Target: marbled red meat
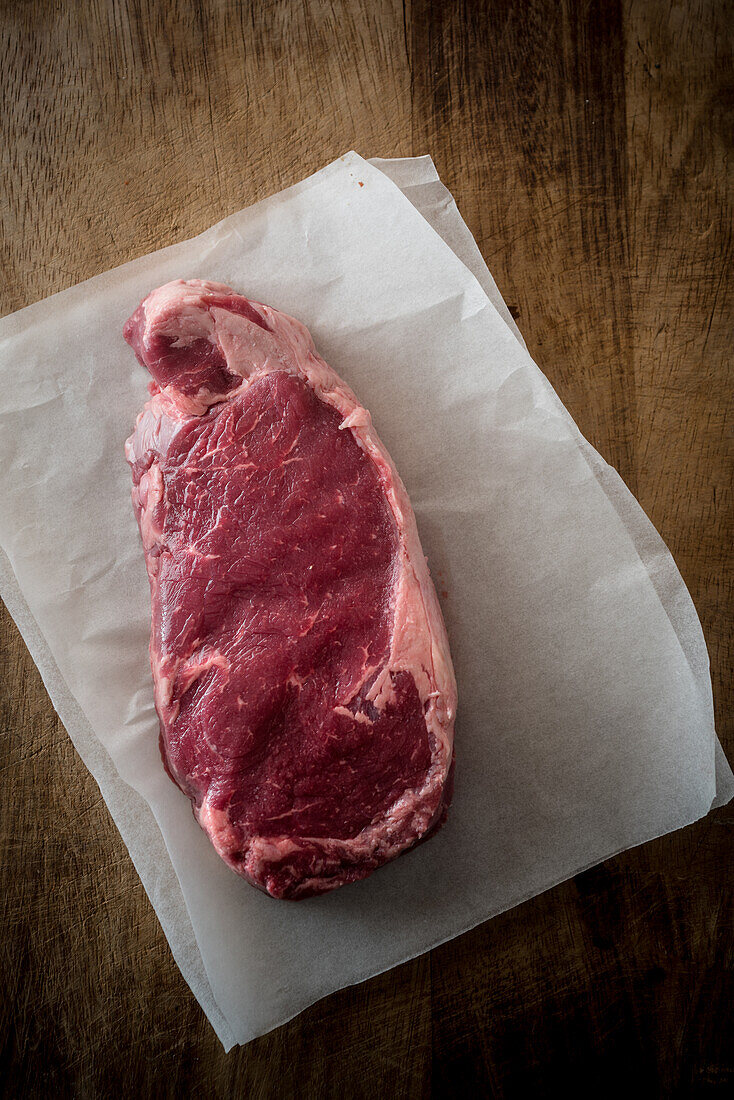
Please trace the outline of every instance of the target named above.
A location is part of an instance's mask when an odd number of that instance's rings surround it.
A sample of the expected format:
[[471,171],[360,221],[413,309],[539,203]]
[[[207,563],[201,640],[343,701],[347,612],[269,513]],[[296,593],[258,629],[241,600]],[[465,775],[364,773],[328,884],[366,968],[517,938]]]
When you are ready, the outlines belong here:
[[133,472],[133,500],[141,531],[151,588],[151,661],[163,759],[171,777],[191,799],[196,817],[227,864],[273,896],[299,899],[359,879],[432,833],[444,820],[450,798],[456,692],[445,630],[405,490],[369,418],[352,393],[316,353],[306,328],[288,316],[211,283],[177,281],[153,291],[126,323],[124,335],[152,376],[151,394],[125,450]]

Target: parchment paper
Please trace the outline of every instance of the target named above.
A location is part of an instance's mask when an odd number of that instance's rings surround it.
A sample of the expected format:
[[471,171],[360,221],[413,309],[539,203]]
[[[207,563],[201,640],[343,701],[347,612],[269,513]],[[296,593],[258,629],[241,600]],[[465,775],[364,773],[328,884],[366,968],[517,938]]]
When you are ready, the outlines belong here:
[[[112,812],[180,966],[225,1047],[246,1041],[285,1021],[318,998],[412,957],[621,850],[694,821],[734,793],[734,779],[715,737],[707,654],[696,612],[669,553],[620,479],[588,444],[529,355],[468,230],[428,159],[368,163],[352,152],[295,187],[229,218],[201,236],[116,269],[0,321],[0,590],[38,665],[55,706]],[[298,904],[278,903],[247,886],[220,862],[160,764],[148,660],[148,587],[121,448],[145,395],[146,377],[121,338],[122,324],[139,300],[156,285],[175,277],[212,278],[300,317],[310,328],[320,351],[367,404],[412,496],[424,545],[443,600],[459,685],[456,791],[448,825],[436,838],[358,885]]]

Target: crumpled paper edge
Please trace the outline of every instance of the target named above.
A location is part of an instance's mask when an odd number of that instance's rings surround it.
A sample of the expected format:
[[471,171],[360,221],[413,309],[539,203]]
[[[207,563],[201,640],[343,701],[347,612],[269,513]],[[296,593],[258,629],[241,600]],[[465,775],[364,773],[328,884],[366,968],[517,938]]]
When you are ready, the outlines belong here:
[[[709,715],[711,729],[715,729],[708,649],[692,597],[667,546],[640,504],[618,473],[585,438],[544,374],[543,379],[553,395],[559,412],[573,430],[583,456],[624,526],[651,580],[661,606],[667,615]],[[470,230],[463,219],[452,194],[441,181],[431,156],[388,160],[374,157],[369,162],[391,178],[474,276],[499,314],[525,350],[527,345],[507,306]],[[710,808],[727,804],[734,796],[734,775],[718,738],[714,734],[715,795]],[[410,163],[423,159],[430,168],[430,179],[416,186],[408,183],[410,176],[406,170]],[[439,218],[427,217],[419,201],[428,193],[440,197]],[[697,628],[696,645],[684,646],[681,640],[684,619],[687,624],[694,620]],[[447,213],[451,216],[450,241],[441,216]],[[542,374],[539,367],[533,362],[535,369]],[[641,551],[645,547],[644,562]]]

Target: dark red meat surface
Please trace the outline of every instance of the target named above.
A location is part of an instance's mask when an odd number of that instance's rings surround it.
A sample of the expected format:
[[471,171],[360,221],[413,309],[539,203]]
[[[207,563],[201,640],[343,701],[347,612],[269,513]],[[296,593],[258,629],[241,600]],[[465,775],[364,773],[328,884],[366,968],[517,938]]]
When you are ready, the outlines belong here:
[[[389,815],[407,792],[419,792],[429,784],[436,744],[426,722],[427,705],[409,668],[390,671],[390,693],[378,706],[369,696],[376,677],[389,660],[394,626],[396,580],[400,569],[400,532],[385,492],[385,475],[342,422],[341,413],[321,399],[305,378],[277,363],[242,387],[242,374],[231,370],[203,312],[184,326],[186,341],[177,338],[170,321],[146,328],[145,302],[129,320],[124,334],[157,381],[151,391],[157,416],[144,412],[128,448],[134,483],[133,496],[144,539],[152,596],[151,646],[163,758],[171,776],[189,798],[223,858],[257,885],[277,896],[305,896],[362,877],[394,854]],[[437,784],[421,805],[423,826],[405,835],[405,848],[435,828],[446,812],[450,783]],[[205,309],[225,310],[270,334],[268,322],[246,298],[211,294]],[[180,414],[174,400],[202,393],[217,397],[202,414]],[[385,842],[372,834],[384,822]]]

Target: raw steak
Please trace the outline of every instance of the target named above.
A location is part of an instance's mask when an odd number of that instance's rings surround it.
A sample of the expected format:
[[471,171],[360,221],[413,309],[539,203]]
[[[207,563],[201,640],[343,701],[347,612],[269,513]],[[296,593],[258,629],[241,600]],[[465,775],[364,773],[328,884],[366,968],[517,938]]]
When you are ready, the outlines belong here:
[[192,802],[195,815],[221,857],[254,885],[279,898],[304,898],[362,878],[434,832],[444,821],[451,796],[456,689],[444,625],[404,487],[364,408],[316,352],[308,330],[295,319],[216,284],[196,280],[171,282],[150,294],[125,324],[124,336],[155,381],[126,448],[151,590],[152,622],[150,652],[162,756],[171,777]]

